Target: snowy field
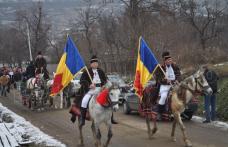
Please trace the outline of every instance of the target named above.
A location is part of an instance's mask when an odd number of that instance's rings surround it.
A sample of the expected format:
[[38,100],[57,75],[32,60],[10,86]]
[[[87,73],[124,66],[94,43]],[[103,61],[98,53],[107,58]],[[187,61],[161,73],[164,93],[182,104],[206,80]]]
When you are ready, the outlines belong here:
[[[206,124],[212,126],[213,126],[222,130],[227,131],[228,131],[228,123],[223,122],[219,121],[213,121],[213,122]],[[201,122],[205,119],[204,118],[197,116],[193,116],[192,121],[198,122],[199,123],[203,123]]]
[[[1,124],[4,123],[4,125],[8,128],[10,133],[12,134],[19,144],[23,144],[30,143],[30,142],[36,145],[41,146],[62,147],[64,147],[67,145],[65,145],[59,141],[41,131],[40,129],[34,126],[29,122],[27,121],[22,117],[16,114],[10,110],[5,107],[0,103],[0,120]],[[5,122],[7,121],[8,123]]]

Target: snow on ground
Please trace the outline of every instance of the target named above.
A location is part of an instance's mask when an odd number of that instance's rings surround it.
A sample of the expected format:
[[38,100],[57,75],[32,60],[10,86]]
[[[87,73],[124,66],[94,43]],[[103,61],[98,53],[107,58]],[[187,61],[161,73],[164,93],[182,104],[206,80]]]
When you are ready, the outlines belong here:
[[[220,130],[228,131],[228,123],[223,122],[219,121],[214,121],[210,123],[207,124],[215,127],[222,129]],[[201,122],[205,119],[204,118],[197,116],[193,116],[192,120],[199,123],[203,123]]]
[[[22,139],[21,136],[15,137],[15,134],[18,133],[18,135],[25,134],[29,136],[29,141],[31,141],[35,143],[36,144],[41,144],[45,146],[63,147],[67,146],[65,145],[59,141],[48,135],[44,133],[38,128],[34,126],[29,122],[27,121],[22,117],[13,112],[7,108],[5,107],[0,103],[0,113],[1,117],[0,117],[1,119],[4,114],[10,116],[13,118],[13,122],[8,124],[9,128],[10,128],[9,132],[13,132],[16,130],[20,132],[17,132],[13,133],[15,138],[18,142],[22,142],[24,141],[19,139]],[[12,131],[11,129],[12,127]]]

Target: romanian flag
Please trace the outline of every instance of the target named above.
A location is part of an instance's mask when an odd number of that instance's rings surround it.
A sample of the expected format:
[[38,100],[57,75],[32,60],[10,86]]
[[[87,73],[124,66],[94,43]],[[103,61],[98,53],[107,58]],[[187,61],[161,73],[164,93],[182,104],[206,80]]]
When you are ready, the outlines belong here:
[[136,91],[136,93],[141,99],[142,97],[142,95],[145,84],[151,79],[154,72],[159,66],[159,64],[157,60],[151,50],[143,39],[144,38],[140,37],[139,42],[138,55],[136,69],[135,79],[134,83],[134,87]]
[[86,67],[84,62],[78,51],[78,50],[75,45],[71,38],[68,36],[66,45],[64,49],[64,52],[62,56],[58,65],[54,79],[54,80],[51,91],[51,96],[53,96],[57,94],[67,86],[70,82],[77,74],[80,71]]

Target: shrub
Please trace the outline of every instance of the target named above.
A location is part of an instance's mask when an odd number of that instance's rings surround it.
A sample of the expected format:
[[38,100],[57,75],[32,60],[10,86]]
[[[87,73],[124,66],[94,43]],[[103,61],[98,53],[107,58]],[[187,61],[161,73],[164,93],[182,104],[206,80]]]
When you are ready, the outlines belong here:
[[220,90],[218,94],[217,95],[217,114],[219,115],[217,115],[219,119],[227,121],[228,119],[228,79],[226,78],[227,79],[223,79],[220,86]]

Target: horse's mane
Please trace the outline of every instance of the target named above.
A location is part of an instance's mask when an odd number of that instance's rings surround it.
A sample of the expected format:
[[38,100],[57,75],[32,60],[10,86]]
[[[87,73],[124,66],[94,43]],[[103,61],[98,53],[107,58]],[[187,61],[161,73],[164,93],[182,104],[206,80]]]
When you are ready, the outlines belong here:
[[181,79],[184,80],[192,76],[196,71],[194,69],[190,68],[189,69],[185,69],[183,72],[182,70]]

